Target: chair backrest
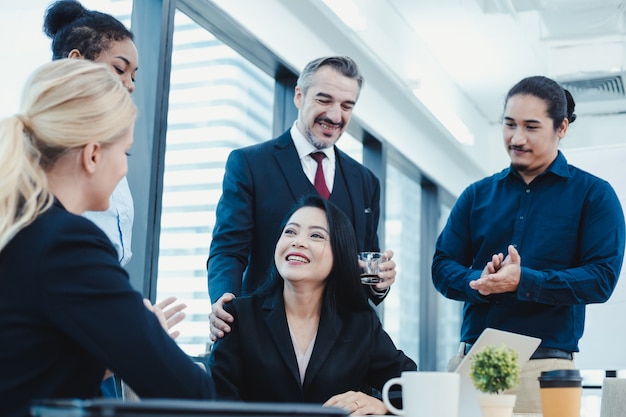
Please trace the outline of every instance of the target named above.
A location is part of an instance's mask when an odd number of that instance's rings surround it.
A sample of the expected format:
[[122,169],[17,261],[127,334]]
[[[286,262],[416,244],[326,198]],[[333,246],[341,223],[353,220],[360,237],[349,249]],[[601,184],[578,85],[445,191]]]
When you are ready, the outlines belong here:
[[626,378],[617,378],[611,377],[603,379],[600,417],[623,417],[624,415],[626,392]]

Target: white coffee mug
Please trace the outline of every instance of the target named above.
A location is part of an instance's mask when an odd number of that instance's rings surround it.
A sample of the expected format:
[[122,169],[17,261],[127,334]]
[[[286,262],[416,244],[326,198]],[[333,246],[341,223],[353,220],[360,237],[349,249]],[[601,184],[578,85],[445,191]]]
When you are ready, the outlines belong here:
[[[402,372],[401,377],[391,378],[383,386],[382,395],[383,401],[388,410],[397,415],[409,417],[424,417],[428,416],[445,417],[458,417],[460,385],[460,374],[450,372],[408,372]],[[395,407],[389,402],[389,389],[394,385],[402,386],[402,410]]]

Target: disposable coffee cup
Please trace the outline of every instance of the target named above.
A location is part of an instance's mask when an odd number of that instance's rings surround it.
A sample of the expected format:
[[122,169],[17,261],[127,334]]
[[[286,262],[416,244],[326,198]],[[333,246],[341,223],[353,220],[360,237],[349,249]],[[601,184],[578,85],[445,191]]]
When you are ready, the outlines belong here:
[[543,417],[580,417],[581,408],[582,386],[582,378],[578,370],[566,369],[557,370],[542,372],[538,378],[540,386],[540,391]]

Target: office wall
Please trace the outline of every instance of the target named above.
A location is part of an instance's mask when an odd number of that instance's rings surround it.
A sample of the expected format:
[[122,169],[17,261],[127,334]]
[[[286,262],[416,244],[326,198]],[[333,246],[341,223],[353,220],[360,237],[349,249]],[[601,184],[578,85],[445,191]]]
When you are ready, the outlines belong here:
[[51,60],[50,43],[42,31],[43,14],[48,2],[43,0],[27,0],[11,3],[11,8],[6,4],[0,5],[0,37],[2,41],[0,45],[0,53],[3,58],[1,73],[2,99],[0,103],[0,117],[6,117],[17,112],[22,88],[31,72],[41,64]]
[[[15,114],[18,110],[20,95],[23,87],[31,73],[39,66],[50,61],[52,57],[50,40],[43,32],[42,28],[45,10],[54,0],[22,0],[18,1],[7,1],[0,3],[0,53],[2,57],[2,66],[0,70],[0,83],[2,94],[2,100],[0,100],[0,118]],[[105,5],[107,12],[119,15],[119,9],[125,4],[111,4],[107,1],[104,5],[102,0],[80,0],[83,5],[88,8],[101,9]]]
[[[580,353],[576,355],[576,364],[579,369],[593,369],[616,370],[626,369],[626,355],[623,348],[626,341],[626,326],[623,320],[626,315],[626,277],[623,269],[615,291],[608,301],[603,304],[595,304],[587,306],[587,313],[584,336],[580,342]],[[569,163],[607,180],[615,189],[623,207],[626,207],[626,187],[624,161],[626,161],[626,144],[585,148],[564,151]]]

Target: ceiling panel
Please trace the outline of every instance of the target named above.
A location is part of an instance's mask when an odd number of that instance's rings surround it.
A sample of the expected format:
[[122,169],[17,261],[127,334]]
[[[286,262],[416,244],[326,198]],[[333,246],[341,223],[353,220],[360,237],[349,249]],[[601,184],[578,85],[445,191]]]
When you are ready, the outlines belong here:
[[502,108],[502,98],[510,86],[525,76],[540,74],[560,80],[595,78],[623,72],[625,65],[624,1],[615,0],[386,0],[427,45],[455,83],[492,123],[498,122]]

